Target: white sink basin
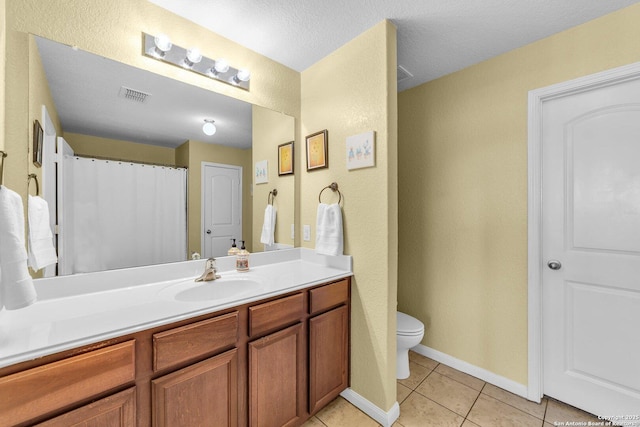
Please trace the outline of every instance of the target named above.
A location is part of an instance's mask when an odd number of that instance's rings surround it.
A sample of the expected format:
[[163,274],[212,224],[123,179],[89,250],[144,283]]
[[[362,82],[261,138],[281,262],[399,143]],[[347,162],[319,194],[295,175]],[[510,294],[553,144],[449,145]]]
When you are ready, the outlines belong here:
[[187,281],[180,282],[163,289],[159,294],[163,298],[172,300],[188,302],[209,301],[217,301],[238,299],[253,293],[257,293],[263,288],[263,284],[261,280],[257,278],[249,276],[239,276],[235,275],[206,282],[196,282],[192,279]]

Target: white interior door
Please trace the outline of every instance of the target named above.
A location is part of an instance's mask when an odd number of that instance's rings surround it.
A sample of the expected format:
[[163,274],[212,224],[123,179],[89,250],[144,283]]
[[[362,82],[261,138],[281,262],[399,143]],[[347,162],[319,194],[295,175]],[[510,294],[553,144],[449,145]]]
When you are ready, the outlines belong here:
[[640,415],[640,236],[640,78],[602,86],[545,101],[542,107],[542,272],[542,307],[543,389],[545,394],[598,415]]
[[74,152],[70,145],[65,141],[63,137],[58,137],[57,142],[57,178],[56,182],[58,203],[57,204],[58,232],[57,236],[58,248],[58,275],[64,275],[72,273],[65,248],[66,241],[65,238],[65,217],[63,214],[64,210],[65,172],[63,160],[65,156],[73,156]]
[[234,238],[238,240],[242,240],[242,167],[236,166],[202,162],[202,253],[204,257],[211,257],[226,256],[231,243],[229,239]]

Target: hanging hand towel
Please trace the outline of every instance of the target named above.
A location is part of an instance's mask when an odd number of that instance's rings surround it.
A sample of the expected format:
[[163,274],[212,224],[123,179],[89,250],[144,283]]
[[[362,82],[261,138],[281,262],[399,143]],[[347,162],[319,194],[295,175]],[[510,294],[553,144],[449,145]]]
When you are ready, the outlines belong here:
[[0,310],[3,306],[9,310],[21,308],[34,303],[37,297],[33,283],[27,268],[27,254],[25,249],[24,232],[24,216],[22,200],[18,194],[3,186],[0,189]]
[[273,245],[275,241],[274,235],[275,231],[276,215],[276,209],[272,204],[268,204],[265,210],[262,231],[261,235],[260,242],[267,245]]
[[57,258],[55,249],[53,245],[53,237],[50,226],[49,219],[49,210],[47,202],[39,196],[34,196],[28,195],[28,221],[29,225],[28,230],[28,264],[35,272],[46,266],[57,263]]
[[343,254],[343,238],[342,213],[339,204],[328,205],[323,203],[319,203],[317,211],[316,238],[316,244],[315,249],[317,254],[332,255],[334,256]]

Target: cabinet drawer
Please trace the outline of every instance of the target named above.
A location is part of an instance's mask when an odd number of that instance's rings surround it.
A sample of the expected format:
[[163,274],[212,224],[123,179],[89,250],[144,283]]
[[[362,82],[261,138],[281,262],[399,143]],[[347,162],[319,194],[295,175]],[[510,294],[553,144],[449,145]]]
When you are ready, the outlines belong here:
[[153,370],[157,371],[184,363],[235,345],[238,338],[238,311],[159,333],[153,334]]
[[313,289],[309,291],[310,297],[310,314],[315,314],[340,305],[348,301],[349,295],[349,280],[346,279],[339,282]]
[[4,377],[0,379],[0,425],[15,425],[86,399],[135,380],[135,341],[132,340],[65,359]]
[[294,295],[258,305],[249,308],[249,334],[251,337],[286,326],[300,320],[304,315],[304,297],[302,293]]

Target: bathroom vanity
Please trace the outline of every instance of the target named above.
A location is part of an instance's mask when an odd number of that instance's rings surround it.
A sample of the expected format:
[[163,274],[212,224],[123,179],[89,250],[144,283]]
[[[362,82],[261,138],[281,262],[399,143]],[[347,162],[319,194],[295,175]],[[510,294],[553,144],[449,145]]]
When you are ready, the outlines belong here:
[[[112,426],[259,426],[298,426],[348,387],[349,368],[350,257],[338,260],[320,257],[303,249],[295,249],[282,254],[266,254],[251,259],[258,263],[246,277],[230,271],[226,274],[222,257],[221,280],[194,284],[181,279],[149,284],[144,292],[155,295],[154,300],[137,307],[140,317],[135,325],[108,331],[98,329],[91,337],[59,334],[64,342],[56,342],[54,324],[48,343],[12,356],[2,353],[0,375],[0,425],[67,426],[85,422]],[[237,299],[232,292],[213,295],[206,287],[225,286],[226,281],[239,290]],[[84,316],[85,321],[100,324],[104,312]],[[117,291],[121,297],[143,290],[128,286]],[[77,317],[77,328],[86,335],[89,328]],[[254,285],[249,293],[242,289],[243,280]],[[68,294],[58,304],[80,297]],[[204,266],[203,261],[178,264]],[[55,305],[55,298],[37,303]],[[10,341],[4,328],[0,339]],[[113,316],[119,316],[118,309],[108,309]],[[125,309],[120,314],[127,318],[131,314]],[[156,315],[143,312],[154,307]],[[57,323],[73,328],[73,322]],[[78,347],[72,343],[92,341]],[[6,360],[24,359],[8,365]],[[54,351],[62,346],[68,347],[62,351]],[[103,293],[102,301],[110,297]]]

